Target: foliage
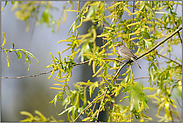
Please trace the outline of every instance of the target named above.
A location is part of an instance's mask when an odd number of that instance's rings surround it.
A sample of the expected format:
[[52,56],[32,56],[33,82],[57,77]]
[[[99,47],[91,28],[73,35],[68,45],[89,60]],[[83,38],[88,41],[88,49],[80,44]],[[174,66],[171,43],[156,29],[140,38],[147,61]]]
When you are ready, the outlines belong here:
[[[11,10],[14,11],[15,9],[19,9],[15,12],[15,16],[19,19],[23,21],[26,21],[27,25],[26,30],[27,32],[29,29],[29,21],[28,21],[30,18],[31,17],[36,19],[36,25],[43,24],[45,23],[47,26],[48,27],[52,27],[52,32],[54,32],[54,28],[57,24],[57,33],[58,33],[61,20],[63,20],[62,23],[64,23],[66,21],[67,15],[65,8],[66,5],[63,6],[63,10],[59,19],[57,21],[56,17],[55,19],[51,13],[52,10],[60,10],[56,7],[52,6],[52,5],[51,1],[16,1],[11,3],[14,4],[14,5]],[[73,2],[71,1],[65,2],[71,4],[71,7],[66,8],[68,9],[68,10],[73,8]],[[41,16],[39,20],[38,17],[37,17],[40,12],[40,8],[43,9],[42,15]],[[7,2],[5,2],[5,6],[4,6],[1,11],[2,11],[4,7],[6,6]],[[64,12],[64,18],[62,17],[63,15]]]
[[[27,24],[26,31],[30,30],[29,29],[29,23],[28,19],[31,17],[35,18],[36,19],[36,23],[35,23],[36,25],[44,23],[48,26],[46,27],[52,27],[52,32],[54,32],[54,26],[58,23],[56,19],[51,15],[50,10],[55,9],[53,10],[58,10],[58,8],[54,7],[52,7],[51,1],[45,2],[47,1],[15,1],[15,2],[11,10],[14,11],[15,9],[19,9],[15,12],[15,17],[16,15],[17,19],[23,20],[21,21],[26,21]],[[40,7],[44,9],[40,19],[39,20],[37,16],[38,14],[39,12],[40,14]]]
[[4,36],[4,40],[2,45],[1,46],[1,53],[2,51],[6,53],[7,66],[10,67],[9,58],[9,57],[8,53],[15,52],[17,56],[18,60],[22,58],[22,52],[25,56],[25,60],[26,60],[24,64],[28,62],[28,69],[29,71],[30,67],[31,62],[30,57],[33,58],[39,63],[39,62],[33,54],[29,52],[24,49],[14,49],[15,46],[13,42],[12,45],[13,45],[11,49],[7,49],[3,47],[5,45],[6,41],[6,36],[4,32],[2,32]]
[[42,113],[37,110],[35,110],[35,114],[39,115],[38,116],[34,116],[30,113],[25,111],[21,111],[20,114],[28,116],[27,117],[27,118],[23,120],[20,121],[23,122],[64,122],[61,120],[57,121],[52,115],[50,118],[46,118]]
[[[146,116],[145,112],[149,109],[148,102],[152,102],[156,104],[158,108],[156,116],[161,119],[158,121],[174,121],[174,116],[181,122],[178,110],[177,111],[178,104],[173,97],[175,96],[179,99],[182,99],[182,60],[177,57],[173,52],[172,46],[182,45],[181,35],[179,32],[182,28],[182,17],[177,15],[177,10],[176,6],[183,5],[179,2],[171,1],[116,1],[112,2],[98,1],[87,1],[80,9],[80,2],[78,1],[78,6],[77,10],[72,10],[72,8],[67,8],[64,4],[63,11],[65,16],[63,17],[63,13],[58,21],[54,21],[53,25],[57,25],[57,32],[62,18],[64,22],[66,22],[67,12],[78,12],[75,20],[72,24],[69,31],[73,35],[64,40],[59,41],[58,43],[67,42],[67,48],[61,52],[58,52],[58,58],[53,56],[51,53],[53,63],[47,66],[47,68],[53,68],[49,79],[52,77],[54,72],[58,72],[58,73],[55,79],[58,83],[54,84],[58,87],[50,87],[59,91],[58,93],[50,103],[52,103],[56,106],[59,100],[66,109],[58,115],[61,115],[67,112],[69,121],[76,121],[80,115],[84,113],[87,117],[82,121],[97,121],[100,111],[108,111],[108,122],[130,122],[135,120],[140,122],[147,121],[151,121],[152,117]],[[138,47],[136,55],[141,55],[137,58],[139,59],[143,57],[149,64],[148,69],[149,76],[147,82],[151,85],[148,87],[144,87],[135,80],[131,65],[132,61],[126,62],[121,65],[119,62],[121,59],[115,48],[116,44],[121,43],[121,42],[125,43],[127,47],[133,50]],[[16,12],[16,17],[24,21],[27,20],[34,12],[37,13],[36,9],[43,4],[45,8],[41,18],[37,23],[45,23],[48,25],[53,22],[53,18],[49,10],[51,8],[51,2],[29,2],[28,3],[22,2],[18,2],[14,3],[14,8],[19,8],[20,10]],[[93,77],[99,77],[98,81],[92,82],[89,80],[86,82],[75,82],[75,90],[71,90],[68,84],[70,79],[72,76],[72,68],[78,65],[85,64],[92,65]],[[78,30],[84,23],[90,21],[92,25],[86,34],[80,35],[79,30]],[[129,105],[125,106],[114,101],[121,91],[125,96],[120,101],[128,100]],[[96,38],[102,38],[103,46],[100,47],[96,45]],[[71,55],[61,58],[61,54],[67,50],[71,50]],[[88,100],[96,89],[99,89],[96,96],[91,102]],[[123,74],[119,75],[119,72],[127,63],[129,66]],[[161,58],[167,59],[163,67],[158,60]],[[79,64],[74,62],[77,55],[82,61]],[[127,14],[132,18],[126,20],[123,16]],[[96,29],[102,29],[102,34],[97,34]],[[164,109],[164,116],[159,115],[160,111]],[[160,52],[156,51],[158,46],[161,50]],[[110,56],[116,57],[114,59],[107,58]],[[99,104],[99,108],[95,109],[96,104]],[[109,71],[114,71],[114,74],[109,74]],[[107,107],[108,104],[112,105],[111,107]],[[173,93],[174,89],[178,93]],[[29,10],[24,10],[28,8],[32,8]],[[147,94],[148,91],[153,94]],[[87,97],[87,93],[89,93],[89,97]],[[121,76],[125,79],[120,79]],[[38,6],[34,7],[36,3]],[[74,5],[71,1],[70,4]]]
[[[82,113],[83,109],[88,117],[82,120],[85,121],[90,121],[97,120],[99,112],[107,110],[106,103],[112,104],[114,108],[109,108],[109,122],[124,122],[133,121],[133,115],[138,120],[142,122],[152,120],[152,119],[144,114],[148,108],[148,101],[154,100],[158,107],[156,116],[160,118],[160,121],[173,121],[172,113],[179,117],[177,111],[171,112],[176,108],[177,108],[176,103],[172,97],[174,89],[181,91],[182,73],[182,69],[181,60],[176,57],[171,57],[176,60],[166,57],[172,54],[172,46],[175,45],[181,44],[181,38],[179,33],[177,33],[180,37],[174,36],[165,43],[158,46],[162,49],[159,53],[156,49],[149,53],[144,58],[149,64],[148,70],[150,87],[144,87],[133,80],[134,76],[131,67],[127,68],[126,72],[121,76],[125,77],[120,83],[116,83],[115,76],[119,77],[116,73],[112,74],[108,74],[108,70],[117,70],[120,68],[120,64],[114,60],[104,59],[109,56],[113,56],[119,59],[119,57],[114,46],[118,43],[123,42],[131,49],[135,49],[137,45],[139,48],[135,54],[145,54],[148,50],[153,48],[159,41],[167,37],[177,29],[182,23],[182,18],[177,15],[173,6],[182,3],[171,1],[138,1],[130,3],[126,1],[114,2],[110,5],[103,1],[94,1],[96,2],[87,1],[82,7],[75,10],[68,10],[73,12],[77,12],[77,18],[70,27],[69,33],[77,33],[73,35],[65,40],[62,40],[57,43],[68,42],[67,47],[64,51],[58,52],[59,56],[59,60],[55,57],[52,56],[54,63],[46,67],[53,67],[53,72],[58,71],[56,79],[60,84],[54,84],[60,87],[60,88],[51,87],[54,89],[63,90],[50,102],[56,104],[56,102],[60,100],[59,98],[66,94],[66,98],[61,100],[67,109],[60,114],[67,112],[69,121],[76,121],[78,117],[76,117],[76,113]],[[74,60],[77,53],[81,59],[81,63],[88,63],[88,65],[92,65],[93,73],[93,77],[98,77],[102,79],[101,81],[90,82],[89,80],[86,82],[77,82],[75,85],[76,90],[66,90],[65,88],[67,85],[72,74],[72,68],[80,63],[74,63]],[[92,25],[88,30],[88,34],[80,35],[78,29],[83,23],[91,20]],[[128,99],[129,105],[124,107],[113,100],[117,97],[121,91],[126,95],[120,100]],[[88,90],[90,97],[97,87],[99,89],[96,101],[87,103],[86,94]],[[160,56],[168,60],[165,63],[167,67],[165,68],[160,66],[157,60]],[[72,55],[64,57],[64,62],[61,62],[60,55],[64,52],[70,49]],[[103,46],[101,47],[97,46],[95,39],[102,37]],[[100,28],[104,29],[101,35],[96,35],[96,30]],[[101,106],[96,110],[89,108],[97,103]],[[133,18],[126,20],[122,16],[126,13]],[[165,112],[164,116],[159,116],[159,112],[164,108]],[[154,91],[152,95],[147,95],[144,90]],[[101,94],[105,93],[105,91],[109,92],[98,98]],[[107,11],[111,13],[106,16]],[[162,55],[163,50],[167,52]],[[70,112],[74,112],[71,117]],[[87,105],[88,109],[84,109]],[[114,97],[109,96],[114,94]],[[113,67],[111,64],[113,61]]]

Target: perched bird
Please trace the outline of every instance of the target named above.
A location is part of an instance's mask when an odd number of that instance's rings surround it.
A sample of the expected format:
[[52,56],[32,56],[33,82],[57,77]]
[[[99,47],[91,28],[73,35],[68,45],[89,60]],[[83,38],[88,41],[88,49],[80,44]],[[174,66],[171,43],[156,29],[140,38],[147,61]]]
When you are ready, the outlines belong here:
[[118,52],[122,57],[128,60],[131,59],[132,60],[137,64],[140,69],[141,69],[140,65],[138,64],[136,58],[137,60],[137,58],[130,49],[125,46],[124,44],[120,43],[118,45],[117,43]]

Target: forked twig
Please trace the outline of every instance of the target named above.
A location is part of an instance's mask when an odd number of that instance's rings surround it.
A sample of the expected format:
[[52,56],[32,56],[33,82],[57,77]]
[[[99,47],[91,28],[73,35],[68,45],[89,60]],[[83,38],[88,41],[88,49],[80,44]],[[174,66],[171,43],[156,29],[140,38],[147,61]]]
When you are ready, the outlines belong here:
[[77,117],[73,122],[75,122],[86,109],[95,101],[103,95],[105,94],[103,92],[101,95],[96,98],[89,104],[88,103],[88,107],[87,105],[83,110]]

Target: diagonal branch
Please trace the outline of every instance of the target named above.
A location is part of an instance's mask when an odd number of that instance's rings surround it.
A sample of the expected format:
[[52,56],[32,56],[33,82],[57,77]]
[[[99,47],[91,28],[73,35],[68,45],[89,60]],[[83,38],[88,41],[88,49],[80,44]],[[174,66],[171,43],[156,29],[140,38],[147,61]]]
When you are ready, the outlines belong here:
[[[177,33],[182,29],[182,26],[176,30],[171,34],[165,38],[165,39],[158,43],[153,47],[146,52],[142,54],[138,57],[137,56],[137,60],[141,58],[154,50],[158,47],[169,39]],[[126,62],[120,66],[120,67],[117,71],[113,78],[113,80],[115,80],[117,76],[123,67],[127,64],[132,62],[134,61],[129,60],[131,61]]]
[[143,54],[142,54],[136,59],[139,59],[144,56],[151,52],[165,42],[172,37],[182,29],[182,26],[176,30],[171,34],[165,38],[165,39],[158,43],[153,47]]
[[179,66],[183,66],[181,64],[169,58],[158,53],[157,54],[162,57],[171,61],[179,65]]
[[[106,93],[108,89],[104,92],[104,95],[101,102],[97,115],[97,120],[100,112],[101,106],[103,103]],[[98,120],[94,121],[97,122],[97,121]]]
[[85,107],[82,112],[78,115],[76,119],[75,118],[73,122],[77,122],[76,121],[85,110],[95,101],[103,95],[106,93],[102,93],[101,95],[96,98],[89,104],[87,104],[89,105]]

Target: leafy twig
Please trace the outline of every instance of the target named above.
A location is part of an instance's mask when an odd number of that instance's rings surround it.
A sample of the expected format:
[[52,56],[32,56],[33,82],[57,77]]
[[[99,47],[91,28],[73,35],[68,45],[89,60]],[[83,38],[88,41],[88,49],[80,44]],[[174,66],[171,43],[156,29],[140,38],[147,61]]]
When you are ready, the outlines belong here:
[[95,101],[103,95],[105,94],[103,92],[101,95],[96,98],[89,104],[88,103],[88,107],[87,105],[82,112],[81,112],[73,122],[77,122],[76,121],[85,110]]
[[[50,71],[41,73],[32,75],[25,76],[13,77],[1,77],[1,79],[17,79],[22,78],[35,77],[42,75],[47,74],[52,72],[52,70]],[[117,61],[123,63],[124,63],[124,62],[117,59],[111,58],[102,58],[105,60],[112,60]],[[89,60],[86,61],[78,63],[74,63],[73,66],[81,65],[89,62]],[[8,49],[7,48],[7,50],[8,50]]]

